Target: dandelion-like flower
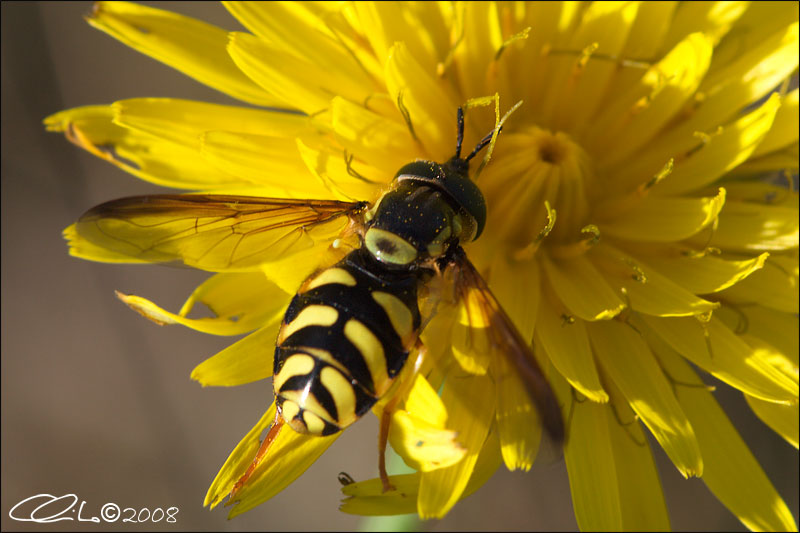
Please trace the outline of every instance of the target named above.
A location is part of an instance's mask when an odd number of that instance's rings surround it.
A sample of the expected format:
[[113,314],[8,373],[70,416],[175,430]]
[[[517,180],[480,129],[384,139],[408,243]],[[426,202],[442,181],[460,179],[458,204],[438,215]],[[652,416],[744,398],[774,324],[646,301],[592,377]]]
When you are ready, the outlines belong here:
[[[499,114],[518,102],[477,181],[489,207],[482,238],[464,248],[538,359],[560,403],[569,436],[564,451],[577,522],[582,529],[664,529],[670,526],[646,431],[650,432],[684,477],[697,476],[750,529],[796,529],[793,517],[703,381],[704,374],[741,391],[757,416],[794,446],[798,447],[798,196],[791,188],[762,178],[766,172],[789,180],[798,167],[798,90],[788,84],[798,65],[797,3],[430,3],[229,3],[225,6],[250,32],[230,32],[166,11],[125,3],[98,3],[88,22],[129,45],[237,99],[262,109],[148,98],[69,110],[49,117],[45,124],[85,149],[140,178],[161,185],[212,194],[377,201],[401,166],[416,159],[445,161],[453,155],[455,109],[471,101],[493,105],[467,109],[466,147],[494,128]],[[485,482],[503,462],[508,469],[530,469],[541,438],[539,416],[506,361],[476,347],[459,317],[442,311],[421,337],[442,372],[405,373],[373,410],[380,416],[391,402],[390,444],[416,473],[390,478],[396,490],[385,492],[379,479],[345,485],[343,511],[364,514],[418,513],[423,518],[440,517]],[[236,385],[269,377],[273,366],[263,347],[273,345],[286,305],[343,227],[337,226],[289,259],[276,253],[231,267],[234,254],[258,253],[244,240],[210,249],[183,244],[161,257],[153,243],[127,242],[116,247],[81,232],[80,223],[66,230],[71,255],[100,262],[161,262],[178,254],[187,264],[218,272],[197,289],[177,314],[137,296],[120,295],[127,304],[153,320],[219,335],[251,334],[196,367],[191,376],[204,385]],[[337,438],[301,435],[287,429],[273,442],[268,455],[237,492],[232,517],[269,499],[298,477]],[[250,465],[262,434],[275,417],[274,404],[232,452],[207,493],[206,505],[220,504]],[[215,318],[187,318],[197,301],[215,310]],[[172,220],[172,236],[194,228]]]

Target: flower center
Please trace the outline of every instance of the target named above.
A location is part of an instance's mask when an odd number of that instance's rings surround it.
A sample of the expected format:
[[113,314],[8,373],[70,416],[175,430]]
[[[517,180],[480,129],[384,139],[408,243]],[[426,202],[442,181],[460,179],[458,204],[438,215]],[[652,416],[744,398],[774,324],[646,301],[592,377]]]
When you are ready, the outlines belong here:
[[582,148],[568,135],[562,132],[552,132],[535,126],[509,135],[503,139],[503,150],[492,162],[491,176],[481,181],[489,208],[489,215],[493,229],[500,232],[500,239],[510,243],[514,247],[526,246],[540,238],[540,234],[552,218],[552,213],[548,213],[545,202],[556,212],[556,220],[544,244],[566,244],[584,239],[581,229],[588,223],[590,200],[594,183],[594,175],[588,157]]
[[554,165],[560,165],[564,160],[569,149],[566,143],[552,135],[549,135],[542,138],[538,147],[539,157],[542,162]]

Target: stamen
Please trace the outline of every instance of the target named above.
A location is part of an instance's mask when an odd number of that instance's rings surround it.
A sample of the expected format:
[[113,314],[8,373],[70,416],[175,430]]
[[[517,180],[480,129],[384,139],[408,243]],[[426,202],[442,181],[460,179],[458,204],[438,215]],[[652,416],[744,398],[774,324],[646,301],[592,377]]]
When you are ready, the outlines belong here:
[[499,95],[495,95],[496,101],[495,110],[496,118],[496,126],[491,137],[490,143],[485,156],[475,173],[473,180],[476,181],[489,161],[493,152],[497,137],[507,119],[522,105],[523,101],[521,100],[511,107],[500,120],[497,120],[499,113]]
[[458,36],[451,46],[444,60],[437,63],[436,68],[437,76],[442,78],[452,64],[454,60],[456,50],[463,40],[465,35],[463,20],[463,11],[461,14],[460,24],[458,24],[459,20],[457,16],[455,21],[458,28]]
[[357,172],[352,166],[352,162],[354,158],[354,154],[349,154],[346,148],[343,153],[346,165],[346,170],[349,175],[364,182],[372,184],[377,184],[377,182],[369,179]]
[[551,246],[548,250],[551,256],[558,259],[570,259],[584,254],[600,241],[600,230],[595,224],[590,224],[581,229],[581,233],[587,234],[591,234],[591,236],[582,240],[568,244]]
[[403,102],[404,89],[400,89],[397,98],[397,106],[403,118],[406,123],[410,133],[412,137],[416,142],[420,142],[415,132],[409,111],[405,106]]
[[506,47],[514,42],[527,39],[531,30],[530,26],[517,33],[511,36],[503,42],[495,54],[494,61],[498,61]]
[[557,215],[556,210],[551,208],[549,201],[545,200],[544,205],[546,213],[547,221],[545,225],[533,241],[523,248],[512,253],[512,257],[516,260],[520,261],[532,259],[541,243],[550,233],[555,225]]
[[659,172],[658,172],[649,180],[628,193],[606,201],[601,203],[593,210],[593,214],[596,219],[606,221],[620,216],[634,207],[648,194],[650,189],[656,185],[669,175],[672,171],[674,166],[674,159],[670,158],[665,164]]

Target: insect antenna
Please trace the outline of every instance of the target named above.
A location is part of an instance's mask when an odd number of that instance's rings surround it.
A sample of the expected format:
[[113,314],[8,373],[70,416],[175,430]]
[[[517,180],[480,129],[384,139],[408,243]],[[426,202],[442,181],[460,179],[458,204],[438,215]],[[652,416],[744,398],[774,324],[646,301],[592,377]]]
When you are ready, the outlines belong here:
[[[492,130],[480,141],[474,149],[465,159],[465,161],[469,161],[471,159],[483,148],[491,141],[493,135],[495,130]],[[498,135],[502,130],[502,125],[497,129]],[[463,131],[463,116],[462,119],[462,123],[460,123],[460,127],[461,127]],[[460,134],[464,132],[461,130]]]
[[457,138],[455,158],[460,159],[461,150],[462,148],[464,128],[464,117],[463,108],[459,107],[457,110]]

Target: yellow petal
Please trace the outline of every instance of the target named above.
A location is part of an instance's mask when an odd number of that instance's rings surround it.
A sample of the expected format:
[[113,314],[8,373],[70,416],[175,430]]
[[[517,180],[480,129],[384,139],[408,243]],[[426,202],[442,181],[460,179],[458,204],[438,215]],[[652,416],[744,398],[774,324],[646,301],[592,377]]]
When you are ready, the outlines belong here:
[[419,471],[429,471],[454,464],[462,458],[467,451],[456,442],[456,432],[445,429],[447,412],[442,400],[421,373],[415,376],[403,409],[396,410],[392,417],[389,436],[392,447],[403,459],[407,465]]
[[[664,47],[664,40],[672,25],[661,24],[665,20],[672,21],[679,6],[679,2],[642,2],[639,8],[627,39],[619,57],[626,58],[659,57],[663,50],[670,50]],[[621,87],[638,80],[642,73],[636,69],[624,69],[615,76],[614,84],[608,94],[617,94],[610,91],[615,87]]]
[[541,418],[526,387],[517,374],[516,370],[503,355],[497,354],[493,364],[493,377],[496,384],[497,406],[495,415],[503,460],[509,470],[521,469],[527,472],[531,468],[538,452],[542,431]]
[[260,380],[272,375],[275,343],[281,323],[279,318],[233,344],[196,366],[191,374],[191,378],[204,386],[232,386],[244,384]]
[[716,196],[699,198],[675,197],[668,197],[649,195],[644,198],[634,207],[626,212],[618,214],[612,220],[598,223],[601,232],[622,239],[637,241],[660,242],[673,242],[691,237],[710,225],[717,217],[725,204],[725,189],[720,188]]
[[266,277],[287,293],[295,294],[302,283],[318,268],[323,264],[320,258],[325,256],[329,241],[314,244],[307,249],[291,255],[290,257],[263,265],[262,270]]
[[256,424],[235,447],[218,473],[208,490],[203,505],[213,508],[230,493],[234,485],[247,469],[255,456],[260,444],[259,439],[261,434],[274,420],[276,410],[274,402]]
[[129,46],[184,73],[200,82],[233,97],[256,105],[274,106],[280,102],[272,98],[239,70],[229,56],[226,50],[229,35],[226,31],[201,21],[172,12],[127,2],[97,2],[91,16],[86,19],[92,26],[105,32]]
[[713,396],[687,364],[675,353],[668,350],[657,352],[665,370],[674,380],[677,398],[696,431],[697,439],[704,458],[703,480],[716,497],[742,521],[745,526],[753,530],[791,531],[797,528],[791,513]]
[[112,106],[88,106],[63,111],[45,118],[45,125],[49,131],[64,132],[68,140],[98,157],[144,180],[161,186],[184,189],[206,189],[214,187],[248,185],[248,182],[221,170],[203,160],[195,149],[190,149],[136,130],[120,127],[113,122],[116,112]]
[[[234,507],[228,515],[229,519],[241,514],[266,501],[284,489],[305,471],[342,433],[322,437],[298,434],[288,427],[284,427],[277,436],[264,460],[237,494]],[[227,495],[251,463],[259,446],[259,437],[274,419],[275,413],[274,402],[258,423],[240,442],[228,458],[209,489],[204,505],[210,505],[212,509]]]
[[721,41],[716,49],[712,68],[699,90],[709,96],[695,120],[701,121],[710,120],[712,116],[723,119],[745,105],[759,100],[779,84],[797,66],[798,58],[797,54],[798,36],[797,10],[791,5],[776,3],[757,3],[751,3],[748,10],[737,22],[736,27],[726,40]]
[[316,177],[309,173],[297,148],[295,139],[286,139],[259,135],[236,133],[221,131],[214,131],[203,134],[200,139],[202,154],[210,164],[240,177],[248,182],[264,188],[264,194],[273,197],[308,198],[315,199],[326,198],[330,196],[323,185]]
[[[626,161],[617,168],[616,178],[622,183],[638,184],[652,176],[672,157],[678,158],[698,145],[695,131],[711,135],[722,125],[724,129],[720,137],[725,136],[727,130],[734,147],[738,145],[737,128],[732,124],[725,129],[726,123],[736,118],[737,112],[757,101],[775,88],[796,69],[798,60],[796,51],[798,46],[797,23],[787,24],[785,15],[777,21],[782,27],[767,34],[765,38],[737,49],[732,59],[724,69],[717,69],[714,76],[708,75],[699,89],[698,105],[688,111],[686,120],[655,138],[653,144],[639,154],[636,160]],[[699,163],[707,163],[716,170],[720,165],[727,166],[737,159],[736,152],[729,153],[730,146],[724,142],[720,149],[734,159],[709,159],[705,156],[693,163],[687,167],[693,174],[698,171]],[[702,151],[709,150],[714,154],[713,143],[719,140],[715,137]],[[755,134],[759,123],[758,119],[748,130]],[[758,117],[762,110],[757,108],[750,116]],[[747,116],[734,124],[745,125]],[[660,184],[666,188],[671,177]],[[686,182],[681,186],[692,187],[694,183]],[[753,6],[766,4],[756,2]],[[716,63],[712,60],[712,71]]]
[[351,153],[355,153],[360,158],[385,171],[389,180],[402,165],[414,160],[417,156],[407,141],[408,130],[398,112],[396,120],[391,120],[363,106],[358,105],[338,95],[332,100],[332,128],[338,139]]
[[[613,61],[591,61],[581,70],[575,68],[575,58],[567,56],[548,83],[548,91],[542,103],[546,119],[562,128],[573,128],[591,122],[591,118],[603,99],[604,93],[597,89],[606,86],[617,69]],[[589,5],[582,14],[579,25],[568,39],[566,47],[571,50],[581,50],[593,43],[603,43],[602,52],[614,56],[621,52],[637,14],[639,3],[612,3],[600,2]]]
[[797,191],[787,188],[786,184],[776,183],[771,183],[761,180],[726,180],[727,199],[731,201],[738,201],[749,202],[766,205],[780,206],[797,208],[799,199]]
[[330,147],[310,144],[311,138],[297,139],[297,149],[306,167],[328,191],[324,196],[350,201],[357,199],[371,201],[375,199],[376,193],[392,179],[395,175],[380,172],[373,168],[347,159],[355,157],[345,151],[335,152]]
[[339,94],[357,101],[363,101],[369,94],[369,87],[354,79],[350,79],[340,75],[328,65],[316,65],[287,52],[250,34],[239,32],[231,32],[228,50],[232,59],[242,71],[265,90],[287,106],[300,109],[306,113],[311,115],[327,108],[330,100],[334,95]]
[[670,523],[659,477],[648,440],[634,413],[619,391],[612,386],[612,412],[614,416],[606,416],[611,447],[613,453],[622,519],[622,531],[670,531]]
[[615,464],[615,456],[609,434],[611,412],[607,405],[586,401],[574,403],[567,444],[564,455],[569,479],[575,517],[580,529],[586,531],[618,531],[622,529],[622,515],[619,484]]
[[677,162],[671,174],[652,189],[656,194],[672,195],[694,190],[707,185],[748,159],[765,137],[771,128],[781,100],[779,94],[774,94],[758,108],[744,116],[729,126],[723,126],[722,132],[711,136],[707,143],[699,150],[691,155],[686,160]]
[[[797,384],[799,378],[798,374],[797,353],[786,355],[776,348],[769,342],[773,339],[765,339],[744,333],[739,335],[744,342],[761,357],[772,365],[776,370],[784,375],[786,379]],[[794,404],[798,404],[795,400]]]
[[[370,516],[381,515],[393,515],[416,512],[418,499],[421,473],[403,475],[390,476],[390,481],[397,491],[383,492],[381,480],[377,478],[347,485],[342,488],[343,494],[347,496],[343,501],[340,507],[340,511],[351,514]],[[467,497],[480,488],[492,476],[499,466],[501,461],[499,450],[499,444],[496,432],[490,432],[479,454],[469,481],[462,495],[462,499]]]
[[367,516],[386,516],[415,513],[417,506],[417,499],[421,474],[417,473],[389,476],[390,483],[396,490],[384,492],[381,480],[376,478],[349,484],[342,487],[342,492],[346,497],[340,505],[339,510],[348,514]]
[[420,472],[428,472],[456,464],[464,457],[466,450],[458,444],[456,431],[443,429],[427,422],[423,419],[410,415],[404,410],[396,410],[392,417],[389,436],[392,447],[403,459],[408,466]]
[[[273,98],[279,101],[282,105],[295,107],[310,115],[325,109],[329,99],[334,94],[323,90],[310,74],[318,70],[311,64],[271,45],[250,34],[241,32],[231,32],[228,47],[228,52],[238,68]],[[269,57],[269,62],[263,59]]]
[[[767,40],[772,35],[781,33],[790,21],[797,21],[798,13],[794,6],[775,2],[748,2],[747,10],[732,24],[732,31],[728,38],[719,42],[715,51],[715,61],[714,70],[719,71],[729,67],[743,55],[743,51],[750,50]],[[736,71],[729,71],[727,75],[736,75]]]
[[731,2],[712,2],[688,3],[680,4],[670,25],[664,44],[671,47],[685,36],[693,32],[703,32],[712,37],[715,44],[745,12],[750,2],[729,1]]
[[267,8],[257,3],[247,2],[226,2],[225,6],[245,27],[266,42],[315,65],[336,65],[335,69],[330,69],[329,74],[333,79],[346,78],[361,85],[368,85],[371,81],[362,68],[337,38],[330,27],[326,25],[326,17],[313,14],[313,8],[300,3],[290,2],[274,2]]
[[769,172],[789,170],[797,173],[798,165],[798,144],[794,143],[781,149],[769,153],[756,158],[752,158],[735,169],[730,174],[731,177],[736,177],[758,175],[762,175]]
[[487,69],[491,61],[503,42],[502,30],[499,21],[499,10],[496,4],[479,2],[471,5],[469,9],[465,9],[455,17],[454,24],[459,30],[459,37],[464,36],[452,52],[459,81],[462,85],[464,94],[473,95],[492,94],[496,89],[489,90],[487,79]]
[[402,106],[406,109],[414,133],[426,151],[426,156],[438,161],[442,161],[451,156],[453,149],[453,140],[454,116],[457,105],[446,94],[437,79],[431,77],[402,42],[397,42],[390,48],[385,66],[385,76],[387,89],[394,102],[402,101]]
[[633,310],[650,315],[661,316],[683,316],[700,314],[718,308],[719,303],[706,300],[696,296],[638,259],[628,255],[606,243],[600,243],[593,249],[595,262],[603,271],[610,284],[620,287],[621,292]]
[[[797,381],[787,378],[767,357],[769,353],[751,348],[718,319],[714,317],[706,324],[695,318],[688,317],[660,318],[641,315],[641,320],[634,322],[638,328],[650,327],[656,335],[682,356],[726,383],[746,393],[764,400],[784,403],[796,401],[798,390]],[[649,345],[657,344],[658,339],[647,335]]]
[[236,316],[222,316],[211,318],[188,318],[165,310],[145,298],[131,294],[124,294],[118,291],[116,296],[137,313],[161,326],[177,324],[212,335],[240,335],[257,328],[269,318],[264,315],[255,315],[252,320],[247,320],[244,324],[240,324]]
[[[449,43],[444,34],[447,30],[444,26],[440,15],[438,32],[433,28],[426,28],[425,32],[419,31],[421,21],[416,17],[418,11],[428,11],[428,20],[434,20],[430,12],[436,10],[423,6],[405,6],[392,2],[359,2],[354,5],[362,26],[375,54],[381,63],[385,63],[395,42],[402,41],[414,57],[426,71],[429,78],[433,76],[437,61],[443,57],[449,47]],[[441,50],[437,50],[437,43]]]
[[540,279],[540,269],[537,261],[518,261],[510,258],[503,254],[496,254],[491,267],[490,287],[503,308],[512,320],[525,341],[532,339],[534,328],[537,322],[537,314],[539,305],[541,284]]
[[[649,68],[637,83],[625,93],[614,97],[613,101],[597,118],[592,120],[588,133],[590,137],[584,145],[592,153],[598,154],[602,164],[613,164],[635,153],[648,143],[694,94],[710,64],[712,49],[711,39],[702,33],[692,33],[683,40],[660,61]],[[640,54],[631,57],[647,57]],[[662,27],[666,25],[653,24]]]
[[468,316],[466,311],[463,311],[467,306],[462,306],[462,319],[454,324],[450,337],[451,347],[453,356],[464,371],[475,375],[486,375],[491,362],[492,347],[490,335],[491,331],[487,324],[476,324],[475,328],[469,325],[470,318],[474,316],[480,316],[476,310]]
[[422,474],[419,491],[418,512],[421,518],[439,518],[445,515],[461,497],[473,472],[480,451],[488,434],[494,414],[495,406],[493,384],[489,377],[462,374],[457,376],[449,376],[444,385],[442,400],[448,408],[448,427],[458,432],[458,441],[467,451],[463,459],[457,464]]
[[436,392],[425,377],[421,374],[417,374],[414,378],[414,381],[406,399],[404,407],[409,414],[440,428],[444,428],[447,420],[447,411],[444,404]]
[[564,318],[568,313],[550,298],[542,298],[537,322],[536,335],[551,361],[558,371],[576,389],[593,401],[603,403],[608,402],[608,395],[603,389],[591,350],[584,320],[577,320],[569,321]]
[[798,404],[786,405],[761,400],[745,394],[745,398],[753,411],[760,419],[788,442],[796,448],[798,448],[798,421],[800,418],[798,410]]
[[780,149],[797,142],[800,135],[800,118],[799,120],[800,111],[799,90],[796,88],[791,91],[782,99],[780,107],[777,112],[771,128],[762,141],[753,153],[751,157],[758,157]]
[[703,471],[703,463],[693,429],[677,401],[668,382],[645,341],[632,327],[615,321],[589,323],[588,328],[592,344],[601,366],[621,391],[635,412],[650,430],[677,468],[685,477],[700,476]]
[[735,285],[758,270],[762,268],[769,254],[765,253],[751,259],[741,260],[730,260],[717,257],[710,254],[705,254],[701,256],[693,256],[676,253],[647,255],[645,260],[659,272],[667,273],[670,279],[683,288],[695,294],[706,294],[716,292]]
[[731,201],[727,202],[725,208],[719,215],[719,223],[710,236],[707,232],[700,233],[688,240],[689,244],[702,248],[715,247],[731,252],[742,251],[740,252],[784,250],[798,247],[798,210],[796,206],[766,205],[748,202]]
[[798,313],[798,292],[800,288],[798,258],[773,254],[766,261],[764,268],[754,273],[740,283],[724,291],[721,296],[738,302],[757,303],[781,311],[791,313]]
[[[528,122],[539,113],[539,103],[543,101],[543,92],[551,87],[549,83],[540,83],[545,79],[551,79],[552,57],[543,55],[541,51],[554,42],[576,25],[583,11],[580,5],[568,3],[560,4],[548,2],[533,2],[525,4],[525,19],[520,25],[521,29],[528,26],[537,30],[530,32],[519,50],[512,48],[503,53],[518,53],[517,64],[527,65],[525,71],[513,72],[514,83],[510,85],[512,90],[516,89],[519,93],[513,93],[512,102],[522,97],[527,102],[517,112],[518,120]],[[488,32],[481,32],[479,27],[472,31],[480,41],[474,46],[475,53],[486,53],[487,46],[479,46],[481,41],[489,38]],[[469,78],[478,78],[477,69],[473,69],[459,60],[458,65]],[[455,48],[456,58],[464,51],[464,47],[459,46]],[[470,91],[469,94],[480,94],[480,91]],[[482,13],[478,12],[474,16],[478,19]],[[499,142],[498,148],[504,144]],[[498,40],[502,40],[501,34]]]
[[573,259],[555,262],[551,260],[546,254],[542,254],[542,264],[556,294],[573,315],[588,321],[608,319],[613,317],[620,313],[626,306],[587,258],[582,256]]
[[112,106],[115,112],[115,123],[121,126],[141,131],[189,148],[199,149],[202,134],[211,131],[226,131],[235,133],[293,138],[310,129],[308,117],[295,113],[268,111],[248,108],[169,98],[137,98],[115,102]]
[[794,314],[784,313],[759,305],[749,305],[736,308],[743,323],[739,324],[732,329],[746,333],[757,338],[766,339],[797,366],[800,353],[800,337],[798,333],[798,317]]
[[181,308],[180,315],[185,317],[189,314],[196,303],[201,303],[208,307],[213,313],[220,317],[230,317],[240,323],[255,324],[264,324],[264,317],[271,318],[280,315],[288,303],[289,295],[282,291],[275,285],[268,281],[261,272],[253,273],[223,273],[212,276],[196,288]]
[[282,491],[308,469],[343,432],[324,437],[299,434],[286,427],[273,443],[265,462],[253,475],[250,480],[237,494],[237,502],[228,515],[229,520],[246,512],[270,499]]

